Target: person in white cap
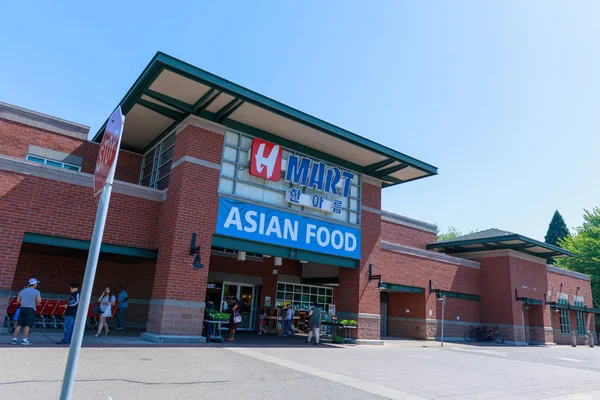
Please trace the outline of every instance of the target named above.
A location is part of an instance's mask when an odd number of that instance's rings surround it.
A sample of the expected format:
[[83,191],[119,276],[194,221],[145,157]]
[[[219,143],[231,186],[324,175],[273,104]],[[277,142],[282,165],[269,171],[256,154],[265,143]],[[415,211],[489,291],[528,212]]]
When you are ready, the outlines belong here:
[[37,288],[39,281],[32,277],[28,282],[28,286],[21,291],[18,296],[17,301],[20,305],[20,311],[16,327],[11,344],[15,345],[19,342],[17,338],[23,326],[23,334],[22,345],[30,345],[28,338],[30,332],[30,328],[34,326],[35,322],[37,306],[41,303],[41,295]]

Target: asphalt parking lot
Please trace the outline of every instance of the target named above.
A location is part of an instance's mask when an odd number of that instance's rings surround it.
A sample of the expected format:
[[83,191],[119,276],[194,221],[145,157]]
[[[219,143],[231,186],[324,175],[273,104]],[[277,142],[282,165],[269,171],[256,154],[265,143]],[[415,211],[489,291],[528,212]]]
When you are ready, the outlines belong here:
[[[570,399],[600,399],[600,348],[556,346],[543,347],[476,346],[447,342],[442,349],[437,342],[402,341],[386,342],[386,346],[362,346],[304,345],[301,337],[284,342],[184,347],[130,346],[115,347],[109,344],[83,348],[73,399],[114,400],[216,398],[223,397],[269,399],[316,397],[354,399]],[[34,347],[6,346],[0,348],[0,355],[6,366],[0,378],[1,399],[57,399],[68,349],[64,347]]]

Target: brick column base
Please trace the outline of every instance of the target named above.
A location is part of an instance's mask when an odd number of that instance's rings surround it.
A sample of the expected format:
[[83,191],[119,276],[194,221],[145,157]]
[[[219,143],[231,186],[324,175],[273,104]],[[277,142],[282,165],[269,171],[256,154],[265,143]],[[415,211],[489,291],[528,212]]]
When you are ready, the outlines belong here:
[[202,336],[203,319],[205,306],[205,302],[188,301],[164,299],[151,299],[148,318],[147,331],[141,334],[142,338],[149,341],[163,343],[202,343],[206,342],[206,338]]
[[357,321],[357,327],[356,331],[357,339],[370,340],[380,340],[380,327],[381,322],[380,319],[380,315],[372,314],[359,314]]
[[370,314],[343,312],[338,312],[337,315],[338,320],[347,319],[357,321],[357,328],[350,331],[350,336],[355,339],[362,340],[380,340],[380,314]]

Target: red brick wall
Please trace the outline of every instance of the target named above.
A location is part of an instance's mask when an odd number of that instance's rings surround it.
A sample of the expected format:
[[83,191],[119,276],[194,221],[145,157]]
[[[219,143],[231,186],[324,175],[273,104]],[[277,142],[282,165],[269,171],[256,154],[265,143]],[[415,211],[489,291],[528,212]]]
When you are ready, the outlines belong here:
[[[564,282],[565,284],[562,289],[562,293],[566,293],[569,294],[569,301],[572,305],[574,302],[574,297],[577,291],[577,286],[581,287],[577,296],[585,296],[585,306],[589,307],[593,307],[591,287],[590,281],[585,280],[561,274],[545,270],[547,271],[548,290],[552,290],[552,299],[547,301],[557,301],[557,296],[560,290],[560,283]],[[587,295],[584,294],[587,290]],[[552,288],[553,284],[555,288]]]
[[[549,271],[547,271],[548,289],[552,291],[552,298],[547,301],[557,302],[558,294],[561,289],[559,284],[563,281],[562,293],[567,293],[569,296],[569,303],[574,305],[574,297],[577,292],[577,286],[581,287],[578,292],[577,296],[584,296],[584,305],[588,307],[594,307],[591,289],[591,285],[590,281],[585,280]],[[596,331],[594,314],[588,314],[586,320],[586,328],[592,332]],[[552,312],[553,324],[556,334],[560,336],[560,321],[558,312]],[[570,311],[571,330],[577,331],[576,316],[576,312]],[[561,341],[561,337],[556,337],[557,341],[563,343],[570,343],[570,337],[566,337]]]
[[[510,260],[511,268],[511,283],[513,287],[517,289],[517,293],[519,297],[525,297],[542,301],[543,305],[545,298],[544,296],[547,292],[547,276],[545,263],[543,264],[521,259],[512,256]],[[541,307],[533,307],[527,312],[528,326],[550,326],[550,310],[546,306],[543,311]],[[513,299],[515,299],[515,303],[513,303],[513,316],[515,323],[522,320],[522,302],[516,302],[516,297],[513,293]]]
[[[377,288],[377,282],[368,280],[368,265],[373,264],[375,268],[373,273],[377,274],[376,268],[379,263],[381,228],[381,222],[380,215],[363,209],[361,216],[362,234],[360,267],[357,271],[341,267],[339,273],[338,304],[337,311],[351,313],[380,314],[380,294]],[[381,209],[381,188],[363,181],[362,188],[362,205],[377,209]],[[359,327],[355,333],[359,338],[370,339],[379,338],[380,321],[376,319],[358,319]]]
[[465,267],[415,256],[407,255],[386,250],[382,250],[380,257],[381,261],[379,265],[383,280],[386,282],[420,287],[428,290],[429,286],[429,280],[432,280],[432,284],[435,289],[439,289],[478,295],[480,292],[480,270],[476,268]]
[[412,228],[386,221],[382,221],[381,226],[382,240],[423,249],[425,249],[426,245],[430,243],[434,243],[436,240],[436,234]]
[[[87,252],[77,252],[76,256],[69,257],[30,252],[23,252],[20,256],[12,288],[13,292],[19,292],[30,278],[34,277],[40,281],[38,288],[42,293],[69,294],[69,284],[76,282],[81,285],[85,269]],[[100,258],[91,299],[98,297],[106,286],[110,286],[116,295],[119,284],[124,286],[132,299],[150,299],[153,285],[155,268],[155,260],[136,259],[129,257],[121,257],[114,255],[103,254]]]
[[481,321],[484,323],[509,324],[514,324],[513,315],[514,289],[511,284],[510,273],[510,260],[508,256],[499,256],[480,259],[481,269]]
[[[13,282],[24,233],[29,232],[85,240],[91,239],[96,210],[96,200],[93,196],[91,188],[74,185],[6,171],[0,171],[0,243],[0,290],[10,290],[13,286]],[[103,242],[129,246],[147,248],[156,248],[155,239],[159,203],[113,193]],[[5,309],[3,303],[7,297],[2,296],[0,303],[0,319]]]
[[364,180],[362,183],[362,202],[361,204],[377,210],[381,210],[381,187],[373,184],[367,183]]
[[[94,172],[99,144],[52,132],[7,120],[0,119],[0,154],[25,159],[30,145],[34,145],[47,149],[75,155],[83,158],[82,172],[93,174]],[[143,155],[121,150],[119,154],[115,179],[132,183],[138,183]]]
[[185,128],[185,135],[178,134],[176,139],[177,143],[175,147],[173,160],[174,162],[186,155],[215,163],[220,165],[222,157],[223,145],[223,135],[215,133],[191,125]]
[[[218,207],[218,194],[219,170],[188,162],[184,162],[172,170],[170,179],[167,200],[162,203],[159,220],[160,229],[157,233],[157,243],[160,250],[157,262],[156,275],[161,278],[154,281],[152,299],[182,300],[201,302],[205,300],[207,279],[210,266],[210,259],[212,236],[215,230]],[[148,329],[150,333],[166,335],[200,335],[202,331],[203,309],[195,307],[155,305],[150,307]],[[195,127],[189,126],[177,135],[174,152],[174,161],[186,155],[214,162],[220,162],[224,136]],[[188,255],[192,233],[197,233],[197,241],[205,268],[194,271],[190,264],[194,258]]]
[[[46,179],[33,176],[26,176],[6,171],[0,171],[0,195],[2,199],[2,207],[0,211],[0,222],[4,221],[12,227],[16,221],[23,231],[85,240],[90,240],[95,219],[97,199],[93,195],[91,188]],[[160,203],[154,201],[127,196],[113,192],[103,242],[145,248],[156,248],[155,239]]]
[[[467,322],[478,323],[480,318],[480,302],[471,300],[452,298],[447,298],[445,307],[444,316],[445,321]],[[442,306],[442,301],[436,301],[435,306],[434,315],[437,315],[437,318],[441,320]],[[461,319],[457,319],[458,316]]]
[[[388,293],[388,315],[391,317],[418,318],[426,319],[426,298],[424,293],[419,294],[415,293]],[[410,312],[406,312],[407,308]]]
[[[0,273],[0,290],[8,290],[12,287],[14,272],[16,268],[26,224],[29,213],[29,203],[22,200],[27,198],[27,193],[32,193],[35,186],[32,179],[27,179],[24,175],[20,175],[12,172],[0,171],[0,227]],[[4,310],[4,303],[0,303],[0,310]],[[2,296],[0,301],[4,302],[6,297]]]

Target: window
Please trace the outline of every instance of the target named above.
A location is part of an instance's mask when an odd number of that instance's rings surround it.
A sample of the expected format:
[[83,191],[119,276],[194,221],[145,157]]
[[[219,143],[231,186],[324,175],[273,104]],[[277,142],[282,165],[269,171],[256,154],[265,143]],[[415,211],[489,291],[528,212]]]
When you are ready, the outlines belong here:
[[[230,194],[268,204],[303,212],[325,218],[352,224],[360,225],[360,203],[361,185],[360,174],[355,173],[351,184],[348,198],[341,197],[337,198],[342,202],[341,212],[332,214],[319,210],[290,203],[286,201],[286,191],[295,185],[282,179],[277,182],[267,180],[250,175],[248,166],[249,158],[253,137],[233,130],[227,129],[225,133],[225,139],[223,151],[219,189],[220,193]],[[320,193],[328,200],[334,199],[332,195],[319,192],[314,189],[302,187],[302,192],[310,195]],[[305,155],[283,148],[282,154],[284,161],[292,154]],[[314,161],[321,161],[311,157],[307,157]]]
[[293,309],[298,310],[309,310],[311,306],[311,303],[316,301],[321,308],[324,308],[325,304],[333,304],[333,289],[329,287],[313,286],[307,285],[293,284],[278,282],[275,306],[280,307],[285,304],[291,304]]
[[32,155],[28,154],[26,158],[29,162],[30,161],[50,166],[80,172],[82,167],[76,165],[67,163],[60,161],[53,160],[42,157]]
[[150,150],[144,157],[141,170],[139,184],[145,186],[159,189],[161,190],[167,188],[169,181],[174,150],[175,138],[174,132],[163,139]]
[[[570,334],[571,332],[570,319],[569,310],[565,309],[560,309],[560,325],[561,333],[564,334]],[[558,302],[560,304],[568,304],[568,300],[563,299],[559,299]]]
[[[586,321],[585,312],[581,311],[576,311],[576,315],[577,331],[579,335],[586,335],[587,332],[586,327]],[[576,300],[575,305],[575,306],[579,306],[583,307],[584,306],[583,302],[577,301]]]

